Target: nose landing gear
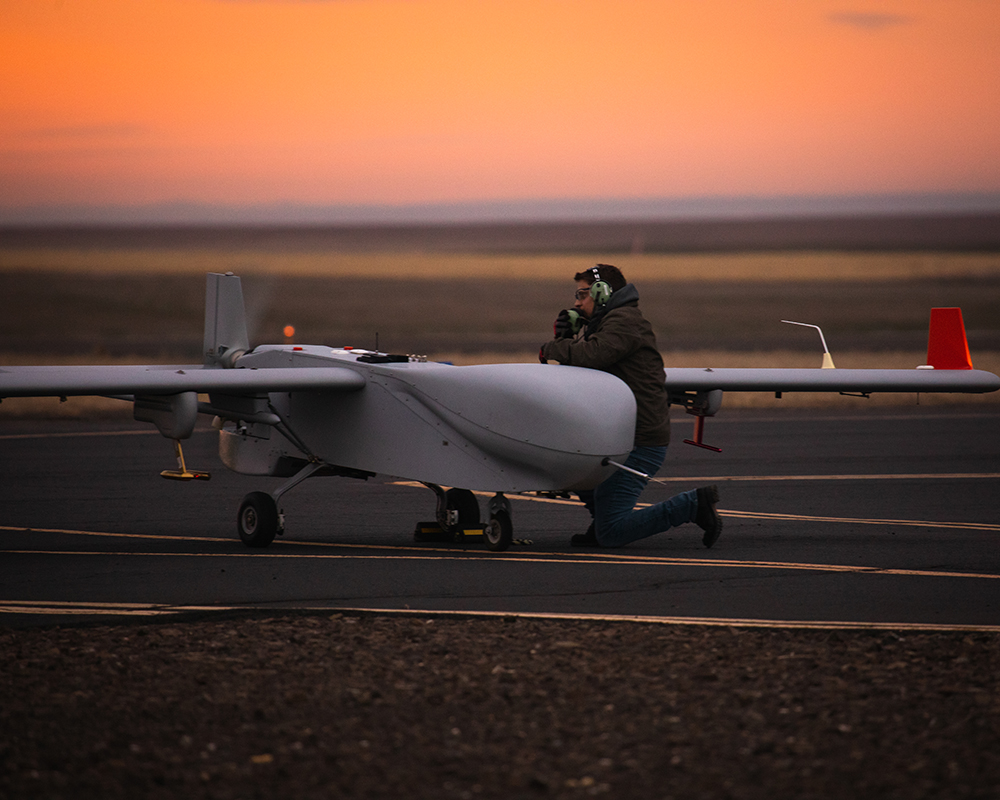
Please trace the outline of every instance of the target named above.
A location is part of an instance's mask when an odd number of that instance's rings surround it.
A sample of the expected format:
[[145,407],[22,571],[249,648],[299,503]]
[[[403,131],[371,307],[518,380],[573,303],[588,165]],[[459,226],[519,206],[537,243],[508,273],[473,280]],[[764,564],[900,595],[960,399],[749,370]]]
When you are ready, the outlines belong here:
[[283,526],[282,515],[279,511],[276,501],[270,494],[259,491],[249,493],[243,500],[238,513],[237,524],[240,538],[246,546],[260,548],[267,547],[273,540],[275,536]]
[[308,463],[280,487],[271,493],[256,491],[250,493],[245,496],[240,506],[237,518],[237,528],[240,538],[246,546],[262,548],[268,546],[276,536],[284,533],[284,514],[279,510],[278,503],[282,495],[309,477],[323,469],[325,465],[317,460]]

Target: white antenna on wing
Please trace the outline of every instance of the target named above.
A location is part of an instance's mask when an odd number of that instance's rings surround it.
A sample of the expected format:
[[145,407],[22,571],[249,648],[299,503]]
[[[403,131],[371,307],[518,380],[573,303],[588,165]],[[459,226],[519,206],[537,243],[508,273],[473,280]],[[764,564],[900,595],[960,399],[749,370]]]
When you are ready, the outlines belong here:
[[813,328],[818,331],[824,351],[822,367],[831,369],[835,368],[832,358],[828,348],[822,331],[820,327],[816,325],[786,320],[781,320],[781,322],[800,326]]

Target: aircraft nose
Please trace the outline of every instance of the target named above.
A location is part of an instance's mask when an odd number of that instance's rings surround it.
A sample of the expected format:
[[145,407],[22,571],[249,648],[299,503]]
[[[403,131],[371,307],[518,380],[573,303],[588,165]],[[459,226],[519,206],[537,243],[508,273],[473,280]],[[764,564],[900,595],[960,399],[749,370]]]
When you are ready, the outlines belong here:
[[449,423],[463,429],[463,435],[473,436],[477,428],[482,434],[567,453],[601,456],[626,453],[632,448],[635,425],[635,399],[626,384],[612,375],[596,370],[552,365],[500,364],[453,368],[437,373],[432,381],[421,380],[421,388],[434,396],[433,404],[452,417]]

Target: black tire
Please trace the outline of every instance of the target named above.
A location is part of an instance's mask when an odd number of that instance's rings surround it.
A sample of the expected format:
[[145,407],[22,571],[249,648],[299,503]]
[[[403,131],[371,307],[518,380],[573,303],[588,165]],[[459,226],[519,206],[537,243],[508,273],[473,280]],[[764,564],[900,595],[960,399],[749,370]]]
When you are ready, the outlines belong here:
[[510,515],[505,510],[498,510],[491,518],[489,524],[485,527],[484,536],[488,547],[491,551],[500,552],[505,551],[511,544],[513,540],[513,528]]
[[271,495],[260,491],[248,494],[243,500],[240,507],[237,520],[237,526],[239,537],[247,547],[266,548],[273,540],[278,531],[279,515],[276,503]]
[[477,527],[480,522],[480,510],[477,498],[470,490],[464,489],[452,488],[445,493],[446,505],[447,510],[458,510],[458,521],[455,532],[459,532],[466,528]]

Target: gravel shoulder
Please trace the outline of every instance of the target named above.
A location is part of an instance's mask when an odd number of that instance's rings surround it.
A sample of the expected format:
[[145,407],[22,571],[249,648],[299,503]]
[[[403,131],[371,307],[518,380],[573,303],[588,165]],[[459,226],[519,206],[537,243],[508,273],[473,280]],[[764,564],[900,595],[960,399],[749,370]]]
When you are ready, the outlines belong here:
[[412,798],[625,797],[995,797],[1000,790],[999,634],[987,633],[730,628],[514,618],[411,617],[387,614],[317,614],[252,612],[181,621],[0,630],[0,798],[67,797],[408,797]]

